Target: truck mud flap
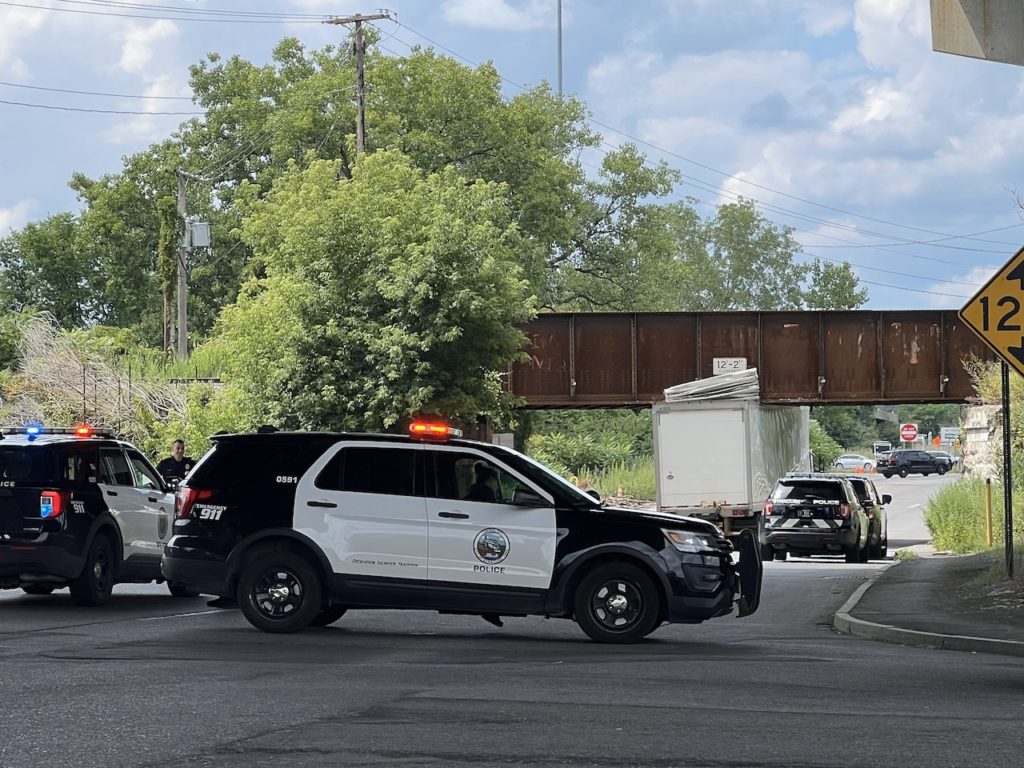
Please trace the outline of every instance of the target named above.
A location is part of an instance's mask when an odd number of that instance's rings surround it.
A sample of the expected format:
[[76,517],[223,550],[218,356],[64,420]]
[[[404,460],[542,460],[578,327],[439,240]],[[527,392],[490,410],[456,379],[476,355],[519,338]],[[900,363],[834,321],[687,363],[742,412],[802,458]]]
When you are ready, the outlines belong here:
[[760,600],[763,569],[759,542],[754,530],[746,529],[739,532],[734,541],[740,556],[738,565],[740,589],[737,618],[741,618],[752,614],[758,609]]

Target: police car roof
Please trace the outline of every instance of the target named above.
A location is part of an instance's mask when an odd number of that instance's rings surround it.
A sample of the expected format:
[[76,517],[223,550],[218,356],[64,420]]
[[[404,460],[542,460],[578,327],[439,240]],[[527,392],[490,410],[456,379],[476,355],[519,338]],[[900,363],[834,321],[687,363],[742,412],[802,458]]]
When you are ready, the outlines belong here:
[[390,433],[345,432],[323,431],[282,431],[257,432],[213,434],[209,439],[214,442],[228,441],[271,440],[292,440],[315,439],[365,441],[383,441],[404,444],[424,444],[447,445],[492,449],[500,448],[494,444],[462,438],[433,439],[415,438],[406,434]]
[[0,439],[0,447],[7,446],[32,446],[36,445],[45,446],[60,444],[77,444],[130,446],[126,442],[107,436],[97,436],[81,437],[70,434],[40,434],[29,439],[29,435],[21,434],[9,434]]

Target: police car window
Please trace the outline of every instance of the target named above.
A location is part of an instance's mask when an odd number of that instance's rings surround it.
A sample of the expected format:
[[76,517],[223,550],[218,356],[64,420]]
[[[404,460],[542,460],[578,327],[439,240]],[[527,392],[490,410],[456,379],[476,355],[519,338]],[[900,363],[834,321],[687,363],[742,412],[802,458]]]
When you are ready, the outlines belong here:
[[58,452],[58,458],[59,468],[62,481],[72,485],[86,485],[91,482],[95,482],[97,475],[95,451],[89,450],[71,449]]
[[778,484],[772,493],[772,500],[794,500],[801,501],[806,499],[819,500],[845,500],[846,495],[839,483],[816,481],[791,481]]
[[874,501],[867,483],[862,480],[856,479],[852,479],[848,481],[854,490],[858,499],[862,504],[866,502],[871,504]]
[[517,490],[529,490],[527,486],[502,468],[478,455],[458,453],[451,451],[431,451],[434,463],[436,483],[435,488],[435,497],[447,499],[504,503],[511,503]]
[[22,446],[13,446],[0,449],[0,479],[17,482],[49,482],[49,452],[44,449],[34,449]]
[[135,473],[135,487],[143,489],[162,489],[163,485],[157,477],[155,472],[149,468],[141,455],[133,451],[128,451],[128,456]]
[[[415,476],[414,471],[416,451],[408,449],[369,447],[347,447],[338,453],[345,455],[335,458],[340,461],[340,491],[396,495],[415,495]],[[325,482],[329,482],[325,476]]]
[[134,485],[134,479],[128,463],[122,451],[118,450],[101,450],[100,455],[100,483],[130,487]]

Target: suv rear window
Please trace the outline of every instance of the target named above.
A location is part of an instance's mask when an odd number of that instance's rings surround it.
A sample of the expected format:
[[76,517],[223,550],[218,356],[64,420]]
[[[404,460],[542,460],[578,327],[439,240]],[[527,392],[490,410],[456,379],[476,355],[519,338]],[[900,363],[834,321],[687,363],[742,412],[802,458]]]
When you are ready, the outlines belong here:
[[771,496],[772,500],[803,500],[807,499],[835,501],[848,501],[847,496],[841,483],[821,480],[795,480],[779,482],[773,490]]
[[291,439],[287,436],[262,436],[258,437],[217,441],[195,467],[188,479],[189,484],[196,487],[219,487],[258,483],[274,483],[277,476],[299,477],[307,471],[312,464],[337,438],[325,437],[321,439],[302,437]]
[[45,446],[5,446],[0,448],[0,479],[29,484],[43,484],[52,483],[55,475],[52,450]]

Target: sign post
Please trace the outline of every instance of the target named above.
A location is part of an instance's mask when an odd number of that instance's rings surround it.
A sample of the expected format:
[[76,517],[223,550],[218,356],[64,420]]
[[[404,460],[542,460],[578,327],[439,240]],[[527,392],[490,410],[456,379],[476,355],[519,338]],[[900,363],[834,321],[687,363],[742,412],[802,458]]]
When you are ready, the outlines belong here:
[[1009,368],[1013,367],[1019,374],[1024,375],[1024,315],[1021,310],[1024,303],[1024,248],[1021,248],[979,291],[958,313],[960,319],[986,343],[1003,361],[1001,365],[1004,507],[1004,528],[1006,569],[1009,579],[1014,577],[1014,553],[1012,507],[1012,478],[1010,446]]

